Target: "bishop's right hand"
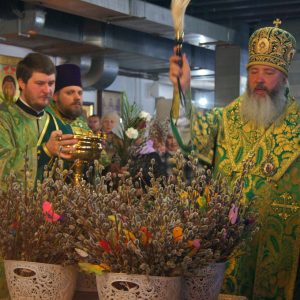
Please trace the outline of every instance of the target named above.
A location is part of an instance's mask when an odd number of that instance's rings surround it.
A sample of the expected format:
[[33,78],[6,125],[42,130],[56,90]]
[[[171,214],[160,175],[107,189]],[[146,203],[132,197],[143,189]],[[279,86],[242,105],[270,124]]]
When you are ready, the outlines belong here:
[[186,55],[184,54],[181,56],[176,55],[176,46],[174,49],[174,54],[170,57],[169,61],[170,63],[169,74],[169,78],[171,81],[176,92],[177,90],[178,92],[178,78],[179,78],[182,90],[184,92],[188,91],[190,88],[190,82],[191,78],[190,71],[190,67]]

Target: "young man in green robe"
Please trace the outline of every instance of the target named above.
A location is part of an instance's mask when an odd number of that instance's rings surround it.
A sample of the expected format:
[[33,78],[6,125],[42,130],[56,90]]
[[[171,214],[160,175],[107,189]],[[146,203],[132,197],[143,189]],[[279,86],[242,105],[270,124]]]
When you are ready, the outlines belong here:
[[41,179],[44,167],[53,157],[58,156],[64,159],[71,159],[70,149],[77,141],[73,137],[70,127],[66,127],[50,113],[44,110],[53,94],[55,86],[56,69],[53,63],[49,57],[38,53],[31,53],[24,58],[17,66],[16,74],[20,89],[20,96],[16,103],[9,105],[2,105],[0,111],[0,170],[1,188],[3,188],[3,179],[13,170],[18,180],[24,181],[24,156],[26,155],[28,159],[28,183],[29,187],[33,187],[37,179]]
[[200,160],[212,166],[214,174],[221,174],[231,183],[241,175],[243,160],[252,158],[255,164],[245,179],[245,201],[253,201],[258,211],[258,221],[262,227],[250,244],[247,252],[234,254],[229,261],[224,281],[224,293],[246,296],[250,299],[300,299],[299,264],[300,234],[300,146],[300,109],[294,98],[288,92],[288,70],[295,51],[296,42],[293,35],[277,27],[260,28],[251,35],[249,42],[248,82],[246,92],[224,108],[216,108],[204,115],[200,113],[192,115],[191,147],[184,145],[181,139],[179,131],[175,124],[179,114],[179,95],[177,81],[179,77],[182,89],[186,94],[190,94],[190,68],[185,55],[181,58],[175,54],[170,58],[170,79],[174,86],[174,96],[171,114],[173,131],[179,143],[186,152],[190,147],[196,151]]
[[[78,142],[73,137],[71,129],[66,127],[62,127],[59,120],[56,120],[54,116],[44,110],[53,94],[55,83],[56,70],[54,65],[50,58],[44,55],[37,53],[29,53],[17,66],[16,75],[20,89],[20,97],[15,103],[7,104],[2,104],[0,110],[0,186],[1,190],[6,189],[5,178],[13,170],[18,181],[24,182],[25,176],[24,168],[26,155],[28,168],[26,171],[28,188],[34,187],[37,179],[42,179],[44,168],[52,158],[59,156],[64,159],[71,159],[72,146]],[[5,295],[7,291],[4,287],[4,271],[0,265],[0,297]]]

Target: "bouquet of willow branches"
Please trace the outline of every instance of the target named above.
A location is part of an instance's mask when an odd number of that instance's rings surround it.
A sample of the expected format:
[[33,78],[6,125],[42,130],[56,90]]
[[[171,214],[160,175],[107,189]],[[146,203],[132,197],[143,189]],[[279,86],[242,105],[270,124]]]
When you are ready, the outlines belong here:
[[[69,210],[75,214],[76,223],[81,227],[79,235],[68,236],[76,248],[83,269],[89,272],[100,273],[104,270],[108,271],[165,276],[195,274],[200,267],[212,262],[226,261],[229,255],[245,241],[257,227],[254,221],[255,215],[251,207],[242,203],[243,176],[247,173],[247,162],[243,173],[231,191],[223,180],[212,178],[210,170],[198,169],[196,160],[185,161],[182,155],[178,153],[176,157],[177,167],[176,176],[168,178],[154,178],[152,170],[153,166],[148,170],[151,177],[151,183],[144,192],[132,178],[121,174],[117,189],[111,189],[111,181],[110,174],[97,178],[95,187],[77,187],[77,201],[69,201]],[[183,179],[183,168],[187,162],[195,173],[190,185]]]
[[45,179],[43,183],[38,183],[36,191],[28,190],[24,184],[18,183],[13,173],[6,179],[7,185],[5,190],[0,192],[0,233],[1,237],[0,242],[0,253],[4,259],[19,260],[37,262],[61,264],[74,264],[74,259],[75,255],[73,246],[65,237],[76,232],[76,228],[70,225],[70,221],[74,223],[69,217],[65,204],[69,199],[65,197],[72,190],[72,186],[67,185],[63,177],[65,173],[61,172],[59,178],[54,179],[50,176]]

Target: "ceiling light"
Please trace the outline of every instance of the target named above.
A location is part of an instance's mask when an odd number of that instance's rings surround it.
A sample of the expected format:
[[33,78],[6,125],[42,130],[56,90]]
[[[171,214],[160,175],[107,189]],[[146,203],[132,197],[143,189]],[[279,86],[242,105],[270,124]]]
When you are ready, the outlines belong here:
[[207,98],[203,97],[201,97],[198,101],[199,105],[203,107],[206,107],[208,103],[208,102]]

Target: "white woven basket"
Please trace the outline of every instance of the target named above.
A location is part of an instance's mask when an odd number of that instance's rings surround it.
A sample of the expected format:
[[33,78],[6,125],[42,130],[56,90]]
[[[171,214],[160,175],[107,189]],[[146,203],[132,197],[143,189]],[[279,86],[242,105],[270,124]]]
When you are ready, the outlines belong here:
[[132,275],[120,273],[109,273],[100,276],[96,276],[97,287],[98,291],[99,299],[112,300],[137,300],[135,299],[144,300],[180,300],[181,281],[180,277],[162,277],[156,276],[136,275]]
[[218,299],[224,276],[225,268],[225,263],[218,263],[216,264],[209,265],[203,268],[199,269],[197,276],[191,277],[184,277],[183,279],[182,294],[183,292],[182,300],[214,300]]
[[63,267],[59,265],[20,261],[6,260],[4,262],[7,282],[11,300],[35,300],[39,299],[56,300],[71,300],[73,296],[75,289],[77,273],[76,269],[73,267]]

